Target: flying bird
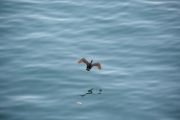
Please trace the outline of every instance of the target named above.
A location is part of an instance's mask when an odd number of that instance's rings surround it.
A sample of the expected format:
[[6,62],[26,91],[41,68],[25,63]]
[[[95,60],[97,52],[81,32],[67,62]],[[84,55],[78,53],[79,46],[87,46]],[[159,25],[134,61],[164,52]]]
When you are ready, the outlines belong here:
[[99,63],[92,63],[93,61],[92,59],[91,62],[88,62],[85,58],[81,58],[78,62],[78,63],[82,63],[86,64],[86,70],[89,71],[90,71],[91,68],[95,66],[96,67],[100,70],[101,68],[101,64]]

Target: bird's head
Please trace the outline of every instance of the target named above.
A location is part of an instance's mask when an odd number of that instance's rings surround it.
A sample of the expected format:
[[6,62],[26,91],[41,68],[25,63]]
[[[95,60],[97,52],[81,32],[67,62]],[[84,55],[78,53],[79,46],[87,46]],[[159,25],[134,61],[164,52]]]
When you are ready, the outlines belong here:
[[94,60],[91,60],[91,64],[93,61]]

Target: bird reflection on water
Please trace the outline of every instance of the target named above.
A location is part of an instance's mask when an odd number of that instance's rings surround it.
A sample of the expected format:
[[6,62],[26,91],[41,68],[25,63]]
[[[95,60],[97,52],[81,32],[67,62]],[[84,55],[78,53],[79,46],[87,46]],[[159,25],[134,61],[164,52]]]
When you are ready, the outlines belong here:
[[90,89],[84,94],[80,95],[82,97],[86,96],[84,95],[93,94],[102,94],[102,88],[101,90],[100,88],[98,93],[93,91],[95,89],[92,88]]

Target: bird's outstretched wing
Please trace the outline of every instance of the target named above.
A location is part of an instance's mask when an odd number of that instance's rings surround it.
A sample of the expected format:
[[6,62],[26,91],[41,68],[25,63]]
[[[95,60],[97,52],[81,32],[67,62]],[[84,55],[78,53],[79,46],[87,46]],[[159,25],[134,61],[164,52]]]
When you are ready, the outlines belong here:
[[90,63],[84,58],[82,58],[77,62],[80,63],[85,63],[87,65]]
[[101,67],[101,64],[99,63],[95,63],[91,65],[94,66],[98,68],[100,71]]

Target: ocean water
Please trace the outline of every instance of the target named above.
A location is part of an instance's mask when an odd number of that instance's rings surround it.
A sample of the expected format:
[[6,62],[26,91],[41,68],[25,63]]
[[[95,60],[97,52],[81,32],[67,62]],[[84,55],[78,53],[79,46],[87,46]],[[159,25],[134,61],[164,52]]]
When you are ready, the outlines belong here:
[[[0,109],[0,120],[179,120],[180,118],[180,0],[1,0],[0,9]],[[77,64],[77,61],[83,57],[89,60],[93,59],[96,62],[100,62],[102,66],[102,70],[94,69],[88,72],[83,64]],[[93,94],[86,94],[86,92],[93,87]],[[100,89],[102,89],[101,94],[98,94]]]

